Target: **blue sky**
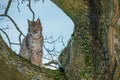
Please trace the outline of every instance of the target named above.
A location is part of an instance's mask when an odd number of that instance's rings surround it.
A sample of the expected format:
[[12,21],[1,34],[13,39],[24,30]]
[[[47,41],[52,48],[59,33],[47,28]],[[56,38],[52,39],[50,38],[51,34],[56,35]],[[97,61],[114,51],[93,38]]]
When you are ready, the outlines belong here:
[[[74,24],[73,23],[69,17],[59,8],[53,3],[49,0],[45,0],[45,1],[43,4],[42,1],[40,1],[36,3],[32,4],[32,9],[34,10],[36,17],[35,15],[35,20],[39,17],[41,21],[43,28],[43,36],[46,37],[46,36],[48,37],[53,36],[54,39],[58,38],[60,35],[63,36],[63,39],[66,45],[67,43],[70,38],[73,31]],[[11,6],[8,14],[12,17],[19,27],[22,32],[26,35],[27,33],[27,29],[28,27],[27,22],[28,18],[30,20],[32,20],[32,14],[27,6],[27,2],[24,3],[19,5],[20,11],[22,12],[18,12],[16,0],[13,0],[16,2],[13,2]],[[19,35],[14,26],[6,17],[5,20],[0,21],[0,27],[5,28],[7,26],[9,26],[9,29],[7,30],[5,30],[8,34],[9,35],[12,42],[18,42],[18,35]],[[60,43],[56,43],[56,47],[60,52],[63,48],[63,47]],[[16,45],[12,46],[12,49],[18,53],[19,51],[19,46],[14,46]],[[7,0],[0,0],[0,3],[2,3],[6,4]],[[5,37],[2,32],[0,32],[6,41],[7,41]],[[47,45],[48,49],[51,45]],[[0,15],[2,12],[4,11],[0,11]],[[45,50],[44,53],[46,53]],[[20,1],[22,0],[18,0]],[[7,20],[9,21],[6,21]]]

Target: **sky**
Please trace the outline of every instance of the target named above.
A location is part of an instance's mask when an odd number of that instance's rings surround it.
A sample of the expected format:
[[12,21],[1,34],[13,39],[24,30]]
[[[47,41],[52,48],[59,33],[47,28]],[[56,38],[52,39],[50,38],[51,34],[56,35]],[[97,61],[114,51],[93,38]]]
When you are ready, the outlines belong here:
[[[49,0],[45,0],[45,1],[43,4],[42,1],[36,2],[38,3],[33,2],[32,7],[33,11],[34,9],[35,15],[35,20],[39,18],[40,18],[42,24],[43,30],[43,34],[44,38],[49,37],[51,37],[52,36],[54,40],[58,38],[60,36],[64,37],[63,38],[63,42],[64,40],[65,45],[67,45],[67,43],[70,38],[73,31],[74,24],[73,23],[71,19],[59,8],[53,3]],[[26,2],[24,3],[19,5],[20,12],[18,11],[17,6],[17,2],[16,2],[17,0],[14,0],[14,2],[12,2],[12,4],[10,8],[8,13],[14,20],[17,24],[21,31],[26,35],[28,33],[27,30],[28,26],[27,19],[32,20],[32,14],[27,6],[28,2]],[[18,35],[19,35],[18,31],[15,28],[13,24],[10,22],[8,18],[4,18],[4,20],[1,20],[0,23],[0,28],[4,28],[8,27],[8,29],[4,31],[9,35],[11,42],[16,42],[17,44],[18,40]],[[59,42],[56,42],[56,46],[55,46],[58,51],[63,51],[61,50],[65,47]],[[19,46],[15,45],[12,46],[13,51],[14,51],[18,54],[19,52],[19,48],[20,50]],[[6,4],[8,0],[0,0],[0,4]],[[6,38],[4,34],[0,31],[0,33],[4,38],[7,43],[8,43]],[[51,46],[54,46],[49,44],[44,44],[48,47],[46,48],[51,48]],[[5,11],[0,9],[0,14],[4,12]],[[45,49],[44,51],[44,55],[46,53]],[[20,1],[22,0],[19,0]]]

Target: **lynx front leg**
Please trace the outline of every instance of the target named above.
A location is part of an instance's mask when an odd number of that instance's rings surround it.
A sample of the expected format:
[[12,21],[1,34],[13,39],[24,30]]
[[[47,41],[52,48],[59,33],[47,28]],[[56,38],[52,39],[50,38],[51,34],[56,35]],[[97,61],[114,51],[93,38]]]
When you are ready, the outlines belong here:
[[42,51],[36,51],[36,50],[32,52],[31,55],[31,63],[41,67],[43,67],[42,60],[42,55],[43,57]]

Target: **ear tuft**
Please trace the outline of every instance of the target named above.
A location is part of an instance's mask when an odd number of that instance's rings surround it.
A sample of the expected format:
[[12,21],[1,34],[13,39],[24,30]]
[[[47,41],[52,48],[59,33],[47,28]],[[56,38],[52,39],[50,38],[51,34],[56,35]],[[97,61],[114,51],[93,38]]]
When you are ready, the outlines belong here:
[[32,21],[28,20],[28,23],[29,25],[32,24]]
[[39,17],[36,22],[36,23],[41,24]]

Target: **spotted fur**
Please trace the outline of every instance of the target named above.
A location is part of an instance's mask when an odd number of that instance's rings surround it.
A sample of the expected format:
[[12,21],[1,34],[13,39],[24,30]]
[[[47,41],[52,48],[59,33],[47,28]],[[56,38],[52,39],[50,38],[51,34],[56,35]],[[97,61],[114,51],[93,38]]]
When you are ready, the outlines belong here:
[[20,49],[20,54],[19,52],[20,56],[21,56],[26,59],[30,61],[32,62],[30,63],[37,65],[41,67],[43,67],[42,61],[43,53],[43,41],[42,28],[39,18],[36,22],[30,21],[28,19],[28,33],[26,37],[24,38]]

